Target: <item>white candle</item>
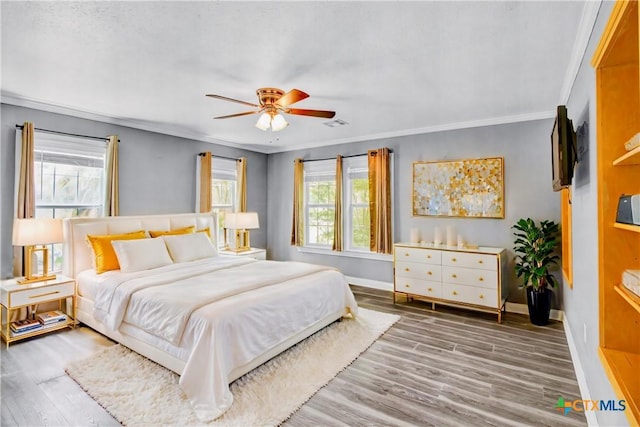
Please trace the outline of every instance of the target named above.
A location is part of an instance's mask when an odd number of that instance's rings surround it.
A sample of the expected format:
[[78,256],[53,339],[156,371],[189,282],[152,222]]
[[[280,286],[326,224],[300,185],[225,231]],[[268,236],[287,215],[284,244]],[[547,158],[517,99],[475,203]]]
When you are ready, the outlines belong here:
[[442,229],[439,227],[435,227],[434,232],[434,244],[439,245],[437,244],[442,244],[443,240],[443,238]]
[[416,228],[412,228],[410,232],[410,243],[415,244],[419,243],[420,239],[420,230]]
[[464,246],[464,241],[463,237],[459,234],[458,233],[457,239],[457,243],[459,248],[463,248]]
[[456,240],[457,236],[455,229],[453,226],[447,226],[446,230],[447,246],[456,246],[457,242]]

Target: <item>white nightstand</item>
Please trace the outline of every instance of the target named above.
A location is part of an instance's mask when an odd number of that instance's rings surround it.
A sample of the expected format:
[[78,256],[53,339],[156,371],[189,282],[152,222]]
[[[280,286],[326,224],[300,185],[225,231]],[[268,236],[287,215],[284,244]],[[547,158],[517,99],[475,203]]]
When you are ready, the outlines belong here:
[[[75,327],[76,296],[75,281],[69,277],[58,275],[55,279],[51,280],[26,284],[18,284],[16,279],[0,280],[0,304],[2,322],[0,335],[8,347],[11,342],[43,334],[68,327]],[[67,320],[48,325],[19,335],[14,334],[10,327],[12,312],[21,308],[54,301],[58,301],[58,309],[67,314]],[[67,300],[71,300],[71,307],[66,306]],[[33,313],[34,316],[39,313]]]
[[253,258],[257,260],[266,260],[266,249],[252,248],[246,251],[240,252],[236,252],[228,250],[218,250],[218,254],[222,256],[227,256],[244,257]]

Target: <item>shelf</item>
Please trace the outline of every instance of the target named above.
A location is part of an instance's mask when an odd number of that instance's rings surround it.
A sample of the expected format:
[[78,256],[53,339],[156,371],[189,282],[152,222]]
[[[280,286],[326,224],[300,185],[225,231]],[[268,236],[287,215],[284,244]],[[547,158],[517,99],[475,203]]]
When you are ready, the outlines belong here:
[[632,150],[614,160],[613,163],[614,166],[631,165],[640,165],[640,145]]
[[634,294],[622,285],[620,284],[614,287],[614,290],[623,297],[623,299],[629,303],[639,314],[640,312],[640,297]]
[[605,370],[612,381],[612,384],[620,399],[626,401],[626,409],[625,413],[631,425],[640,425],[640,410],[638,396],[640,396],[640,380],[637,374],[637,367],[640,366],[640,354],[613,350],[600,347],[600,354]]
[[[32,337],[69,327],[73,328],[76,323],[73,319],[69,318],[67,321],[55,323],[54,324],[44,325],[42,328],[36,329],[30,332],[14,336],[13,334],[7,337],[5,333],[7,326],[6,324],[3,324],[0,333],[5,342],[9,343]],[[11,330],[9,333],[11,334]]]
[[616,222],[615,224],[614,222],[614,227],[620,229],[636,232],[640,233],[640,225],[635,225],[620,223]]

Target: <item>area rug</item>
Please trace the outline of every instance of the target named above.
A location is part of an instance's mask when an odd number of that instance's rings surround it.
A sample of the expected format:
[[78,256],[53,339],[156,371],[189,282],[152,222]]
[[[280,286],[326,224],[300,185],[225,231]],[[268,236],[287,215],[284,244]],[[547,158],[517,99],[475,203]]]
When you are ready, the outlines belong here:
[[[263,426],[278,425],[287,419],[319,390],[370,346],[389,328],[398,320],[400,316],[360,308],[357,319],[348,318],[332,324],[234,382],[231,387],[234,398],[232,406],[223,416],[206,425],[243,426]],[[114,345],[83,360],[75,361],[66,367],[66,372],[95,400],[124,425],[204,425],[195,416],[187,399],[178,384],[178,375],[120,345]]]

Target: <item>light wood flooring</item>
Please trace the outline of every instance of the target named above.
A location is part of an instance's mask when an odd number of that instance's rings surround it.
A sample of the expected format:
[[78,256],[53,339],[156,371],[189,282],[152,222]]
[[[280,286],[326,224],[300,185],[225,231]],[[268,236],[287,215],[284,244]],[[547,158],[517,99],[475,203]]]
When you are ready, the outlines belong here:
[[[400,314],[402,318],[351,365],[317,393],[286,422],[285,426],[340,426],[378,425],[401,426],[502,426],[521,425],[544,426],[586,426],[585,414],[572,411],[566,416],[554,408],[559,397],[569,400],[581,399],[562,324],[555,322],[545,327],[532,326],[526,316],[507,314],[502,324],[497,324],[496,316],[438,306],[435,312],[430,310],[430,305],[418,301],[393,303],[390,292],[351,286],[361,307]],[[114,343],[85,326],[11,344],[9,349],[2,343],[0,369],[0,426],[62,426],[119,425],[116,421],[64,373],[64,366],[71,360],[84,357]]]

